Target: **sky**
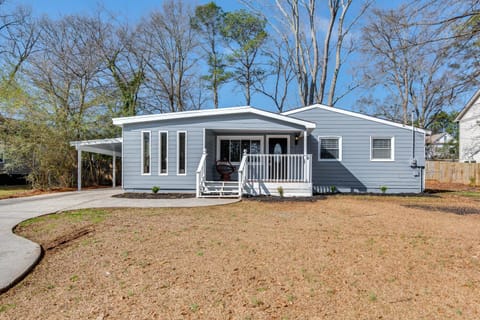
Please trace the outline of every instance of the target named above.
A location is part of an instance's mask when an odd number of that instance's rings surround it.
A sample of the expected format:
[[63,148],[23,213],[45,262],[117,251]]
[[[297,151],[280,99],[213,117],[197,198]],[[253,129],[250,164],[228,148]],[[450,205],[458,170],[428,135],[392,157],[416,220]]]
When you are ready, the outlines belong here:
[[[58,18],[70,14],[94,14],[99,8],[103,8],[120,20],[126,20],[133,24],[153,10],[161,8],[163,0],[7,0],[7,5],[14,6],[24,6],[32,9],[33,15],[38,16],[47,15],[53,18]],[[221,89],[220,96],[220,107],[244,105],[245,101],[243,93],[233,84],[227,84]],[[339,94],[343,93],[346,87],[352,80],[351,70],[354,70],[357,57],[352,55],[343,67],[337,86],[336,92]],[[357,90],[350,93],[343,98],[336,106],[344,109],[357,110],[355,106],[357,98],[361,92]],[[254,94],[252,98],[252,106],[261,108],[272,111],[276,111],[272,101],[260,94]],[[216,3],[226,11],[231,11],[240,9],[246,7],[238,0],[216,0]],[[300,105],[295,82],[292,87],[293,89],[289,96],[287,110]],[[388,2],[382,1],[376,2],[383,7],[396,7],[402,0],[393,0]],[[210,0],[183,0],[194,7],[212,1]]]

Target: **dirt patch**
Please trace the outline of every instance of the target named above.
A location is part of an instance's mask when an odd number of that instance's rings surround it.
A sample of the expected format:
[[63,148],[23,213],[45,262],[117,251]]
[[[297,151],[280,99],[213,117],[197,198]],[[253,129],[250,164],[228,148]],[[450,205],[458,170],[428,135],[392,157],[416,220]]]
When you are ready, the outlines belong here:
[[424,205],[415,204],[411,205],[403,205],[408,208],[409,208],[425,210],[434,211],[438,211],[460,215],[479,214],[480,214],[480,209],[478,208],[472,207],[450,206],[444,206]]
[[437,198],[423,197],[330,196],[318,202],[265,203],[245,201],[226,206],[197,208],[123,209],[93,210],[53,215],[24,224],[17,229],[23,235],[46,246],[60,235],[67,235],[93,224],[95,231],[67,241],[55,250],[47,251],[43,260],[21,283],[0,296],[0,319],[76,318],[95,319],[291,319],[308,318],[331,319],[381,319],[480,318],[480,216],[439,214],[435,207],[473,207],[479,203],[450,193]]
[[112,197],[120,198],[141,199],[179,199],[194,198],[196,195],[193,193],[152,193],[130,192],[125,192],[125,193],[113,195]]
[[44,250],[48,250],[59,249],[65,246],[66,246],[72,241],[76,240],[89,234],[93,232],[94,232],[94,230],[93,226],[86,226],[79,229],[71,231],[67,234],[62,235],[56,238],[42,246]]

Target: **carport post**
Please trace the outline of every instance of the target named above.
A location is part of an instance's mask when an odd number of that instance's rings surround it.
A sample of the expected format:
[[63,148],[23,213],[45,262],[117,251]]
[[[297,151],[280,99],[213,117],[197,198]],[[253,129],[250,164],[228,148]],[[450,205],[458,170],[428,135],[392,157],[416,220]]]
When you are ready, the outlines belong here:
[[82,151],[80,147],[78,147],[77,152],[78,150],[77,163],[77,190],[80,191],[81,191],[82,180],[81,175],[82,177]]
[[112,177],[112,188],[115,188],[116,186],[116,155],[114,151],[113,155],[112,170],[113,168]]

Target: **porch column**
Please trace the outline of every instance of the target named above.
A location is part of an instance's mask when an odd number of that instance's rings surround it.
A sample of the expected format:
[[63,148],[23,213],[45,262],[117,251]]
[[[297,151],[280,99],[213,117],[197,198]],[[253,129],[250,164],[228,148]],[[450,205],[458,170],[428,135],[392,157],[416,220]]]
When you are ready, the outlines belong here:
[[82,181],[82,151],[80,147],[78,147],[77,152],[77,190],[80,191],[81,191]]
[[116,186],[116,156],[115,152],[113,152],[113,156],[112,167],[113,170],[112,175],[112,188],[115,188]]
[[304,149],[304,155],[307,155],[307,136],[308,134],[306,130],[305,130],[303,135],[304,135],[303,143]]
[[304,138],[303,136],[304,155],[304,162],[303,160],[304,167],[304,171],[303,169],[304,175],[304,182],[308,182],[308,176],[310,175],[309,171],[309,167],[307,159],[307,138],[308,132],[305,130],[303,134]]

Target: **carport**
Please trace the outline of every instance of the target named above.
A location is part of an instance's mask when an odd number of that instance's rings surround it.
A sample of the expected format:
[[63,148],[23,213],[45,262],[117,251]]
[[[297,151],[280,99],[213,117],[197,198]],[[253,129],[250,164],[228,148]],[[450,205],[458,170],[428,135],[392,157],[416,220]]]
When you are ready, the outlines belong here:
[[87,152],[100,154],[110,156],[112,156],[112,187],[116,187],[116,159],[117,157],[121,158],[122,154],[122,138],[112,138],[108,139],[100,139],[92,140],[74,141],[70,142],[70,145],[75,147],[78,153],[77,158],[77,188],[80,192],[82,184],[82,152]]

